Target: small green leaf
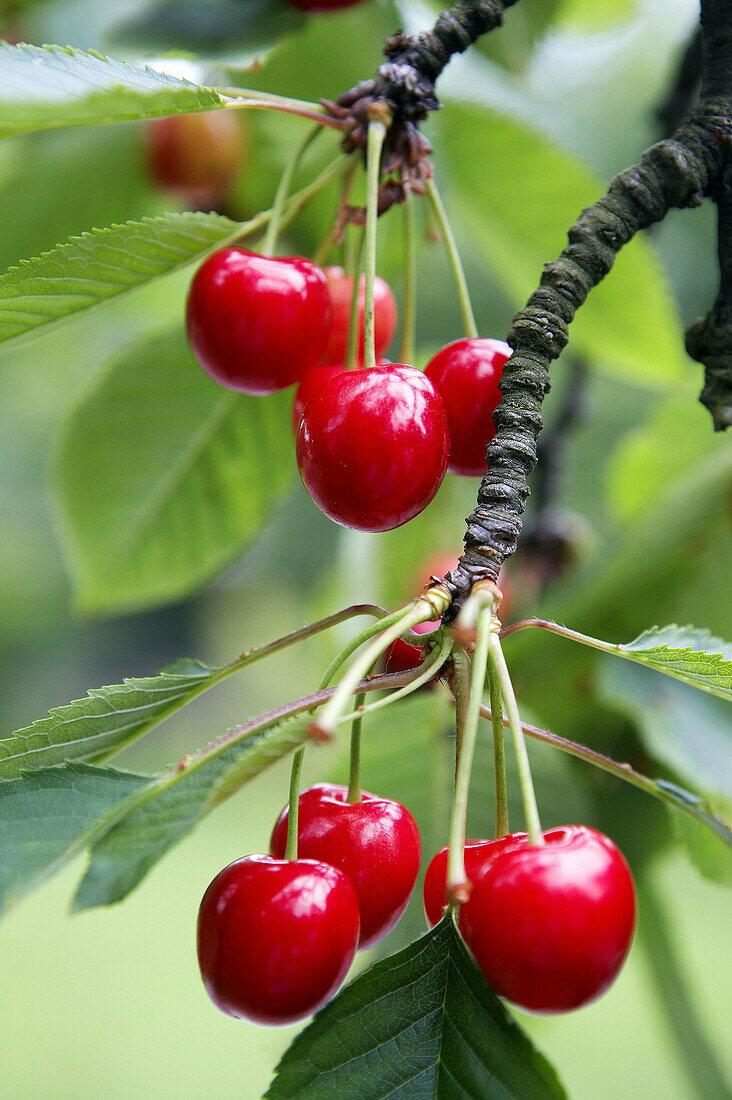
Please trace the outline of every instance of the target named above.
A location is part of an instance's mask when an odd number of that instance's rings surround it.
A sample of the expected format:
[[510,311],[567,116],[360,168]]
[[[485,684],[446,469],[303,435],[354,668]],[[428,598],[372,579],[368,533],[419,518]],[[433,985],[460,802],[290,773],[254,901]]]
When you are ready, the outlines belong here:
[[172,115],[224,107],[231,100],[212,88],[198,86],[182,78],[174,77],[149,67],[116,61],[94,53],[56,46],[23,46],[0,45],[0,138],[22,133],[52,128]]
[[124,680],[121,684],[89,690],[87,697],[53,709],[44,718],[0,741],[0,780],[11,779],[31,770],[71,760],[101,761],[118,752],[223,678],[229,669],[211,668],[193,660],[180,660],[154,677]]
[[161,604],[190,595],[242,552],[259,531],[275,503],[282,498],[293,477],[288,394],[261,398],[240,396],[211,382],[196,363],[181,331],[152,335],[127,347],[68,416],[55,458],[55,484],[65,548],[80,605],[87,611],[127,611]]
[[114,903],[125,897],[169,849],[177,843],[214,807],[237,791],[240,787],[307,740],[307,726],[311,716],[299,716],[259,732],[205,761],[196,771],[164,772],[148,790],[143,805],[134,808],[93,847],[89,866],[74,899],[73,908],[77,910]]
[[444,1100],[504,1100],[509,1097],[521,1100],[566,1096],[555,1072],[515,1023],[477,971],[450,918],[445,918],[438,926],[403,951],[378,963],[357,979],[319,1013],[283,1056],[267,1096],[271,1100],[342,1098],[346,1100],[382,1100],[387,1097]]
[[236,237],[243,227],[217,214],[191,213],[171,213],[160,217],[148,218],[82,234],[38,257],[22,261],[0,277],[0,343],[47,332],[50,327],[133,291],[202,258],[211,250]]
[[30,775],[0,783],[0,911],[51,874],[84,848],[103,828],[105,822],[150,782],[148,777],[75,763],[39,770]]
[[732,647],[707,631],[690,626],[680,627],[674,624],[662,628],[654,627],[644,632],[632,642],[625,644],[608,643],[548,621],[542,621],[540,625],[551,632],[607,653],[632,660],[727,700],[732,700]]
[[707,631],[688,626],[682,627],[672,625],[662,628],[654,627],[644,632],[633,642],[616,647],[618,653],[720,697],[732,700],[732,647]]

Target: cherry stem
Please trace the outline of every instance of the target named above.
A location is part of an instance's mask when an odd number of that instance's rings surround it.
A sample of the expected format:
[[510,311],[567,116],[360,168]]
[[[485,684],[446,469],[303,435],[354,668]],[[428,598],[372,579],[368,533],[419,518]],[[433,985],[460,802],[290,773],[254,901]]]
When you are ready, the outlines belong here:
[[300,778],[305,750],[303,746],[294,753],[291,769],[289,797],[288,823],[286,840],[285,859],[290,860],[296,860],[298,855],[299,807],[299,798]]
[[493,664],[490,660],[488,666],[489,689],[493,737],[495,797],[495,834],[497,838],[508,835],[510,830],[509,825],[506,768],[505,744],[500,680]]
[[441,618],[450,603],[449,593],[443,586],[434,586],[408,605],[388,616],[378,624],[382,631],[367,644],[363,652],[357,655],[345,673],[334,694],[317,721],[317,731],[322,736],[328,738],[332,735],[345,710],[348,699],[355,693],[359,683],[381,656],[385,649],[408,628],[422,622]]
[[363,717],[362,710],[366,695],[362,693],[356,697],[355,705],[356,715],[353,720],[351,729],[349,775],[349,783],[347,801],[352,804],[360,803],[362,798],[361,777],[361,740]]
[[472,686],[470,675],[471,666],[469,657],[463,647],[456,647],[453,654],[454,682],[454,691],[456,703],[456,767],[448,846],[448,857],[446,887],[446,897],[452,905],[467,899],[467,884],[464,862],[464,851],[466,838],[468,797],[477,722],[474,725],[473,740],[471,745],[468,719]]
[[376,271],[377,228],[378,214],[378,195],[381,161],[381,153],[387,130],[384,122],[374,118],[368,124],[367,155],[367,185],[366,208],[365,253],[364,356],[365,367],[370,370],[376,366],[375,343],[374,282]]
[[[334,179],[343,173],[349,165],[349,156],[339,155],[309,184],[291,196],[283,205],[283,213],[279,229],[283,230],[295,219],[307,202],[322,190]],[[240,224],[237,231],[233,236],[234,241],[248,237],[268,225],[273,216],[274,210],[270,208],[259,213],[247,221]],[[219,249],[221,245],[220,240],[211,250]]]
[[291,186],[292,178],[301,158],[307,149],[320,132],[319,128],[315,127],[306,134],[286,163],[276,190],[271,216],[261,248],[261,254],[265,256],[271,256],[274,251],[281,226],[285,203]]
[[437,671],[446,663],[454,644],[453,640],[447,632],[445,632],[439,645],[432,652],[429,658],[419,667],[423,670],[403,686],[381,699],[360,708],[360,714],[364,715],[383,708],[414,692],[434,678]]
[[399,362],[413,365],[415,352],[416,310],[416,229],[415,204],[410,193],[403,205],[404,231],[404,289],[402,303],[402,330],[399,354]]
[[468,289],[465,275],[453,231],[439,193],[433,179],[426,181],[426,189],[443,236],[443,241],[455,284],[465,336],[475,339],[478,335],[478,331]]
[[532,845],[541,846],[544,842],[523,730],[515,695],[501,646],[498,630],[492,630],[489,641],[489,659],[499,683],[503,697],[514,744],[519,782],[529,840]]
[[384,624],[389,617],[386,612],[382,610],[380,621],[371,624],[362,631],[337,654],[333,659],[320,680],[321,690],[329,685],[348,658],[366,642],[384,629]]
[[357,363],[359,328],[358,308],[359,303],[361,270],[363,259],[365,237],[363,232],[360,232],[357,246],[353,250],[352,261],[349,273],[353,280],[349,318],[348,340],[344,367],[348,370],[354,370]]

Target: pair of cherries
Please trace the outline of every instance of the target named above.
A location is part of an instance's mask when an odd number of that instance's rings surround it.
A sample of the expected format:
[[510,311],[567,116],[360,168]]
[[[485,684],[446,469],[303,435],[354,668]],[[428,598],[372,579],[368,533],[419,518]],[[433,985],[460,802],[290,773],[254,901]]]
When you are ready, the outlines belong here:
[[203,897],[198,918],[198,959],[204,983],[213,1003],[226,1014],[261,1024],[291,1024],[312,1014],[336,993],[345,978],[357,950],[374,946],[394,928],[408,904],[420,868],[421,846],[417,824],[402,804],[364,792],[359,802],[349,803],[347,787],[320,783],[302,792],[299,799],[298,859],[284,859],[289,813],[285,807],[273,828],[269,856],[255,854],[233,862],[214,879]]
[[[284,859],[289,811],[285,808],[274,827],[269,855],[249,856],[232,863],[215,878],[203,897],[198,918],[198,959],[204,983],[213,1003],[228,1015],[262,1024],[289,1024],[313,1014],[339,990],[357,950],[375,945],[393,929],[407,906],[419,870],[421,849],[418,829],[409,811],[400,803],[365,793],[358,803],[348,803],[346,787],[320,783],[300,794],[297,860]],[[546,830],[543,846],[532,846],[526,833],[514,834],[494,840],[469,840],[464,853],[470,896],[460,909],[459,929],[484,976],[498,994],[528,1010],[549,1013],[568,1011],[591,1002],[609,987],[628,953],[634,930],[636,906],[632,877],[624,857],[608,837],[583,825]],[[423,896],[428,924],[434,926],[446,909],[446,847],[434,855],[426,874]]]
[[[299,473],[311,497],[326,515],[344,526],[367,531],[386,531],[402,525],[422,511],[435,495],[447,469],[460,474],[481,474],[485,469],[485,446],[494,433],[492,415],[500,399],[499,380],[511,348],[497,340],[463,339],[446,346],[431,361],[423,373],[408,365],[381,361],[398,324],[395,304],[389,285],[378,279],[375,286],[375,341],[378,364],[373,370],[344,370],[352,282],[340,268],[323,270],[302,257],[272,258],[229,247],[212,255],[195,275],[188,297],[187,326],[190,343],[202,368],[219,383],[244,394],[268,394],[299,382],[293,408]],[[359,346],[363,350],[363,303],[361,299]]]

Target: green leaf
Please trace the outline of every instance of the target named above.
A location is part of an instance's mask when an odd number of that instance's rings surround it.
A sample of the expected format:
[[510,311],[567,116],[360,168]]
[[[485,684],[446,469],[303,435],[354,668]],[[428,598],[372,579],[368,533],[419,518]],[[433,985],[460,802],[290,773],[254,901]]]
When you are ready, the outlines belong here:
[[42,333],[82,312],[95,308],[203,258],[208,252],[234,238],[242,229],[241,225],[217,214],[191,213],[171,213],[160,217],[148,218],[85,233],[35,258],[22,261],[0,277],[0,343]]
[[0,912],[82,850],[103,827],[103,823],[149,783],[149,777],[76,763],[60,767],[43,769],[24,777],[0,783]]
[[125,819],[108,831],[93,848],[88,869],[75,895],[72,907],[77,910],[114,903],[125,897],[142,879],[156,862],[191,830],[203,816],[253,778],[307,740],[310,716],[298,716],[259,732],[207,759],[195,771],[166,772],[152,783],[140,808],[132,807]]
[[357,1100],[416,1097],[438,1100],[487,1100],[510,1097],[523,1100],[565,1096],[556,1074],[515,1023],[479,974],[449,917],[404,951],[380,962],[358,978],[316,1016],[313,1022],[298,1036],[281,1061],[267,1096],[271,1100],[336,1097]]
[[631,643],[615,644],[602,641],[547,621],[541,621],[541,626],[551,632],[608,653],[632,660],[666,674],[702,690],[732,701],[732,647],[707,631],[690,626],[680,627],[674,624],[662,628],[654,627],[645,631]]
[[151,68],[113,60],[94,53],[56,46],[38,47],[24,44],[18,46],[0,45],[0,137],[59,127],[146,118],[220,108],[233,101],[212,88],[203,87]]
[[[478,107],[451,102],[435,140],[436,148],[455,169],[451,177],[448,200],[458,226],[463,225],[466,243],[478,253],[516,305],[522,305],[538,284],[543,265],[562,251],[568,230],[583,209],[602,196],[607,186],[573,155],[530,128]],[[594,368],[607,370],[634,383],[669,388],[686,378],[689,364],[683,351],[683,336],[665,278],[651,247],[639,236],[621,252],[609,277],[589,296],[571,327],[572,346],[588,355]]]
[[0,741],[0,779],[9,780],[31,770],[71,760],[101,761],[120,751],[217,682],[239,665],[213,669],[193,660],[180,660],[154,677],[124,680],[121,684],[90,690],[85,698],[51,710],[48,716],[14,733],[10,738]]
[[305,22],[305,14],[280,0],[215,0],[178,0],[180,2],[159,4],[137,17],[118,25],[111,33],[112,41],[130,47],[163,53],[174,51],[186,51],[199,56],[220,56],[235,57],[239,63],[255,56],[261,61],[262,53],[276,44],[282,36],[300,28]]
[[153,335],[127,346],[67,418],[55,457],[55,486],[65,548],[79,604],[87,611],[125,611],[162,604],[194,592],[245,549],[290,484],[294,470],[288,396],[282,393],[265,399],[246,397],[221,388],[205,376],[190,353],[183,333],[176,331]]

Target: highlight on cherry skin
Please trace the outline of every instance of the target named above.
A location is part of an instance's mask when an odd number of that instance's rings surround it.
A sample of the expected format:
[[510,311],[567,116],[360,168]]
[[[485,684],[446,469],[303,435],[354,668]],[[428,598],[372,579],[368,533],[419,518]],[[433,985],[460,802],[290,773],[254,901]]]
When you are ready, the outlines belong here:
[[218,110],[152,119],[145,124],[145,154],[150,177],[159,188],[177,194],[183,201],[200,209],[214,206],[224,199],[241,166],[246,146],[239,113],[231,110]]
[[[349,803],[347,786],[328,783],[319,783],[301,792],[299,799],[298,850],[300,856],[330,864],[344,873],[354,887],[358,899],[361,927],[359,949],[371,947],[391,932],[405,911],[419,872],[421,857],[421,843],[417,825],[408,809],[399,802],[363,791],[359,802]],[[289,813],[286,806],[277,820],[272,835],[270,849],[273,856],[281,858],[285,851]]]
[[[516,834],[493,841],[473,841],[465,859],[471,888],[469,899],[460,907],[458,927],[481,972],[497,994],[527,1011],[550,1014],[573,1010],[594,1001],[612,984],[629,952],[635,927],[636,901],[632,875],[623,855],[609,837],[587,826],[570,825],[544,831],[544,846],[531,845],[526,834]],[[445,855],[438,853],[427,873],[424,897],[428,920],[433,921],[438,912],[440,884],[444,882]]]
[[[323,361],[329,363],[344,363],[347,354],[353,287],[353,276],[347,275],[343,268],[338,266],[326,266],[324,270],[330,297],[331,315],[328,342]],[[383,278],[376,276],[373,283],[374,303],[374,335],[375,355],[377,360],[384,356],[395,335],[398,322],[398,310],[394,295],[389,285]],[[363,366],[364,352],[365,276],[361,275],[359,281],[356,346],[358,363]]]
[[199,967],[207,993],[215,1006],[228,1015],[262,1025],[283,1026],[308,1018],[334,996],[344,981],[354,957],[359,939],[358,898],[348,878],[334,866],[308,859],[283,860],[264,855],[251,855],[231,863],[214,878],[203,896],[198,915],[197,948]]
[[197,360],[206,373],[221,385],[245,394],[269,394],[287,387],[301,379],[304,373],[321,359],[327,343],[330,306],[326,281],[321,269],[310,260],[300,257],[268,258],[234,246],[216,251],[196,272],[189,289],[186,317],[188,339]]
[[312,395],[304,411],[297,438],[297,463],[301,478],[311,498],[328,517],[343,526],[366,531],[387,531],[402,525],[421,512],[434,497],[444,477],[449,453],[449,435],[442,399],[424,374],[410,366],[390,363],[367,370],[347,371],[329,380]]
[[446,345],[430,361],[424,371],[443,398],[451,439],[451,451],[448,469],[451,473],[467,476],[482,476],[486,471],[486,446],[496,433],[492,417],[501,399],[500,384],[504,364],[512,354],[510,346],[503,341],[487,338],[463,338]]

